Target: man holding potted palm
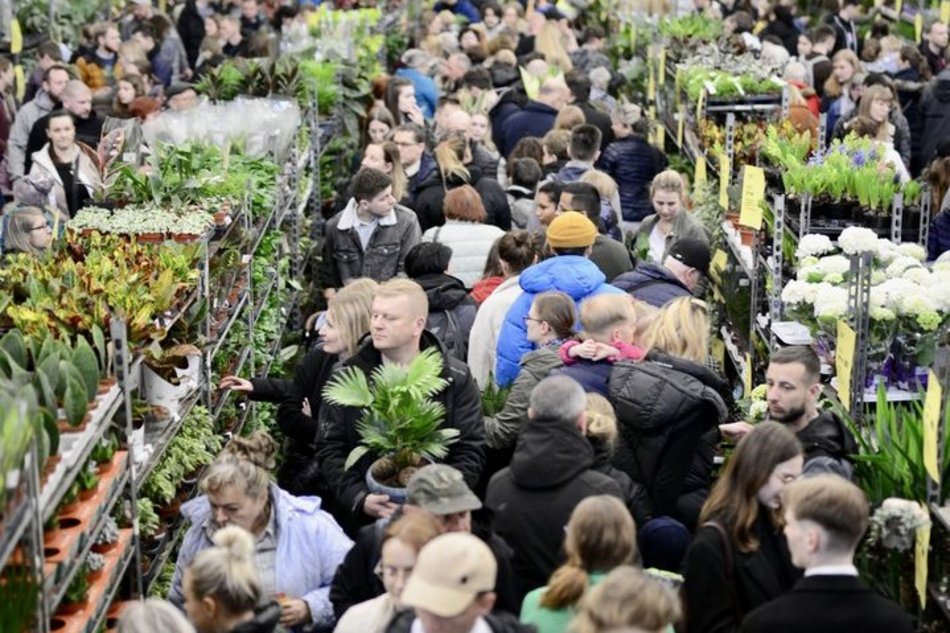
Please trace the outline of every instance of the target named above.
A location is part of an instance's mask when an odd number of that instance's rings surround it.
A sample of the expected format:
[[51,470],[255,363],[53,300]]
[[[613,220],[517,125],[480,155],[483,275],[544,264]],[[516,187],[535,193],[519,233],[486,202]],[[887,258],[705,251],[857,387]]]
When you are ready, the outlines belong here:
[[[339,370],[324,392],[327,401],[320,414],[321,439],[317,453],[321,468],[342,511],[337,519],[352,530],[372,519],[388,516],[398,507],[396,495],[417,467],[428,461],[443,461],[462,472],[469,487],[475,487],[484,464],[484,434],[479,391],[466,364],[447,356],[439,340],[424,329],[428,313],[428,301],[424,290],[412,280],[394,279],[379,286],[373,297],[370,338]],[[374,481],[380,479],[379,467],[383,461],[392,471],[391,492],[380,492]],[[370,478],[366,474],[375,466]]]

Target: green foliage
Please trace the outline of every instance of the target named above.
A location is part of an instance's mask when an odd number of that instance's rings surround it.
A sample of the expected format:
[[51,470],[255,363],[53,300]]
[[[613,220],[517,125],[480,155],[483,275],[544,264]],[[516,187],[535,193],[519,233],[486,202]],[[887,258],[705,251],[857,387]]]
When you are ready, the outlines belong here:
[[99,367],[98,362],[94,351],[84,337],[78,336],[72,355],[72,364],[76,368],[86,387],[86,394],[88,402],[94,400],[98,391]]
[[167,599],[170,592],[176,566],[175,560],[168,560],[164,565],[152,583],[149,592],[149,598]]
[[161,522],[155,510],[154,504],[148,497],[140,496],[137,500],[137,517],[139,525],[139,531],[142,538],[151,538],[156,534],[161,526]]
[[431,398],[447,386],[447,381],[441,375],[443,367],[442,357],[437,350],[430,348],[422,352],[406,367],[394,364],[382,364],[374,369],[369,380],[363,372],[353,367],[344,369],[323,389],[323,396],[329,402],[339,406],[360,408],[364,411],[357,427],[361,443],[348,456],[345,467],[349,468],[368,452],[378,457],[392,455],[397,470],[414,464],[419,457],[433,461],[443,458],[448,452],[448,446],[456,440],[459,430],[440,428],[445,415],[444,406]]
[[32,625],[36,611],[37,599],[40,589],[31,570],[23,565],[10,564],[0,569],[0,584],[3,588],[3,598],[0,602],[0,620],[3,624],[4,630],[16,632],[37,629]]
[[87,576],[88,570],[84,562],[82,563],[69,585],[65,594],[64,602],[72,604],[81,603],[87,599],[89,586]]
[[487,417],[495,416],[502,411],[509,395],[511,391],[511,387],[498,387],[495,382],[494,377],[490,374],[487,386],[481,395],[482,414]]

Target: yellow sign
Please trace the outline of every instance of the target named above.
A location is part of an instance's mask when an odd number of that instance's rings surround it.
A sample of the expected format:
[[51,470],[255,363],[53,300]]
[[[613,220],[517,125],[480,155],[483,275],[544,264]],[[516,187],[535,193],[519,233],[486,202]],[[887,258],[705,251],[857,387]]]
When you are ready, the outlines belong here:
[[916,43],[920,44],[922,40],[923,26],[923,15],[919,10],[914,19],[914,23],[915,39]]
[[665,127],[661,124],[657,124],[655,131],[655,138],[654,145],[662,151],[664,149],[665,139]]
[[677,137],[676,142],[678,147],[682,148],[683,142],[685,122],[685,111],[681,108],[677,114]]
[[10,51],[12,55],[17,55],[22,52],[23,44],[22,31],[18,19],[14,18],[11,23],[11,36]]
[[931,370],[929,374],[923,412],[923,461],[928,474],[933,481],[940,483],[940,474],[938,466],[938,444],[941,408],[943,400],[942,388],[935,373]]
[[14,67],[15,87],[15,93],[18,101],[22,102],[26,91],[26,80],[24,71],[22,65],[17,65]]
[[762,228],[763,214],[760,203],[764,200],[765,192],[765,178],[763,169],[755,166],[745,165],[744,170],[739,224],[758,230]]
[[648,109],[648,115],[651,121],[655,121],[657,117],[656,116],[656,109],[655,105],[650,105]]
[[700,187],[705,185],[707,181],[707,173],[705,156],[701,154],[697,157],[694,175],[694,184],[697,189]]
[[652,66],[648,68],[648,76],[647,99],[650,103],[651,102],[655,101],[656,91],[656,85],[654,69],[653,70]]
[[856,343],[856,334],[846,321],[839,320],[837,326],[837,336],[835,362],[839,397],[846,410],[850,409],[852,397],[851,390],[851,384]]
[[940,7],[940,21],[944,23],[950,22],[950,0],[942,0]]
[[717,336],[712,339],[711,344],[711,355],[714,361],[718,363],[721,368],[725,364],[725,346],[722,340]]
[[[915,585],[920,603],[920,609],[926,608],[926,591],[928,572],[928,556],[930,540],[931,526],[928,524],[917,529],[915,543]],[[927,512],[926,507],[923,512]]]
[[662,47],[659,52],[658,67],[658,85],[662,87],[665,83],[666,73],[666,48]]
[[724,271],[728,261],[726,252],[721,249],[717,249],[712,258],[710,269],[710,276],[718,283],[721,279],[721,273]]
[[730,167],[730,161],[728,155],[724,153],[720,153],[718,158],[719,180],[719,203],[722,208],[728,210],[729,208],[728,188],[731,168]]
[[750,395],[754,387],[753,383],[752,368],[752,361],[750,353],[746,353],[744,357],[743,378],[743,395],[747,397]]
[[895,11],[898,17],[897,16],[898,21],[900,20],[900,16],[902,12],[903,0],[896,0],[895,5]]
[[699,96],[697,100],[696,109],[696,114],[695,119],[697,123],[703,118],[706,93],[705,89],[701,89]]

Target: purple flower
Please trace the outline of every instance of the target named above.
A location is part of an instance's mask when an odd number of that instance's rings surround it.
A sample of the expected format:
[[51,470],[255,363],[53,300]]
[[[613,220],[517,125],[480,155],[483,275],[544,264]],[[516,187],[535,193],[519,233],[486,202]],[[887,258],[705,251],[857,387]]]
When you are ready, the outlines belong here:
[[807,164],[811,166],[818,166],[823,164],[824,160],[824,156],[821,154],[816,152],[812,157],[810,157]]
[[852,156],[852,164],[856,167],[863,167],[867,161],[867,157],[864,151],[859,149]]

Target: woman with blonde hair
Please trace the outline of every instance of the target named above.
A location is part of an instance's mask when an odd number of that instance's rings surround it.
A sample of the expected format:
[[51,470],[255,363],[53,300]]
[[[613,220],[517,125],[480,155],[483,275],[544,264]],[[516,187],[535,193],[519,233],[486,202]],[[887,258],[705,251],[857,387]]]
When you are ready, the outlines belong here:
[[599,584],[607,574],[618,566],[631,564],[636,556],[636,525],[623,503],[614,497],[605,494],[585,498],[574,509],[567,524],[564,545],[566,560],[551,576],[547,586],[536,589],[527,594],[522,605],[520,620],[537,628],[538,633],[564,633],[574,615],[576,606],[590,588]]
[[832,58],[833,71],[824,84],[824,93],[820,109],[827,114],[826,121],[827,139],[830,140],[837,121],[851,113],[857,107],[851,90],[857,76],[861,70],[861,62],[855,53],[849,49],[845,48],[836,52]]
[[535,52],[541,54],[549,65],[555,66],[563,72],[567,72],[573,69],[570,54],[571,50],[577,48],[576,41],[565,43],[567,36],[562,28],[554,20],[546,19],[535,37]]
[[254,539],[248,531],[238,526],[228,526],[217,531],[212,538],[214,545],[198,552],[189,568],[185,570],[183,580],[185,611],[199,633],[272,633],[277,626],[281,610],[280,606],[275,600],[264,601],[254,558],[255,546]]
[[420,550],[430,541],[441,533],[440,524],[424,511],[404,514],[385,528],[380,546],[380,559],[375,572],[382,581],[385,592],[375,598],[351,606],[339,620],[333,633],[385,633],[393,619],[407,608],[401,603],[401,594],[416,562]]
[[117,626],[118,633],[154,633],[158,631],[165,633],[195,633],[195,629],[185,616],[179,609],[167,602],[153,598],[130,602],[123,610]]
[[183,505],[180,513],[191,524],[182,541],[168,600],[180,607],[184,604],[184,573],[200,552],[214,546],[213,536],[222,528],[236,526],[247,530],[254,538],[253,564],[259,569],[260,594],[265,599],[280,598],[280,625],[286,628],[306,626],[326,627],[333,622],[333,611],[329,596],[330,583],[352,543],[330,514],[320,509],[321,499],[312,497],[295,497],[270,482],[270,470],[275,466],[276,442],[265,433],[258,431],[249,436],[232,438],[222,453],[207,470],[200,483],[201,496]]
[[43,210],[37,207],[28,206],[24,207],[16,207],[6,212],[2,218],[4,226],[2,234],[2,253],[14,253],[18,252],[39,255],[45,251],[51,243],[53,238],[52,225]]
[[650,500],[652,518],[670,517],[690,530],[694,527],[711,483],[714,444],[719,440],[720,424],[724,433],[733,432],[733,426],[726,424],[733,403],[729,385],[704,365],[708,343],[709,320],[706,305],[697,299],[683,297],[672,301],[660,310],[639,341],[647,353],[641,362],[623,361],[615,365],[610,378],[610,399],[615,405],[619,426],[619,438],[613,464],[647,489]]
[[682,238],[690,238],[709,243],[708,233],[701,223],[685,208],[686,188],[680,173],[669,168],[655,176],[650,187],[650,197],[655,212],[643,219],[632,238],[631,253],[637,261],[645,261],[662,266],[673,245]]
[[408,195],[408,178],[401,162],[398,146],[390,141],[372,141],[364,147],[363,158],[360,166],[373,168],[383,172],[391,178],[393,187],[392,194],[398,203],[403,204]]
[[774,422],[765,422],[758,425],[740,441],[702,509],[701,525],[687,553],[683,591],[690,631],[735,631],[740,629],[743,617],[756,608],[790,589],[801,573],[792,566],[786,541],[781,532],[781,493],[784,487],[801,476],[804,461],[803,448],[793,432],[784,425]]
[[331,299],[320,330],[321,341],[295,366],[293,382],[282,379],[256,378],[249,380],[234,376],[224,376],[218,388],[244,392],[252,400],[278,402],[277,424],[288,441],[283,460],[277,474],[278,485],[292,494],[303,495],[322,494],[313,445],[317,435],[317,422],[322,399],[320,393],[337,363],[348,358],[355,352],[361,340],[369,331],[372,295],[378,284],[373,279],[355,279],[344,287]]
[[622,214],[618,183],[609,175],[605,172],[597,169],[592,169],[585,172],[581,177],[579,182],[590,184],[596,188],[601,198],[601,217],[614,218],[606,223],[613,228],[613,231],[609,232],[610,237],[622,242],[623,238],[620,226]]
[[572,621],[569,630],[573,633],[659,633],[670,630],[681,617],[680,601],[672,591],[640,570],[630,566],[622,566],[616,568],[584,597],[579,604],[577,616]]

